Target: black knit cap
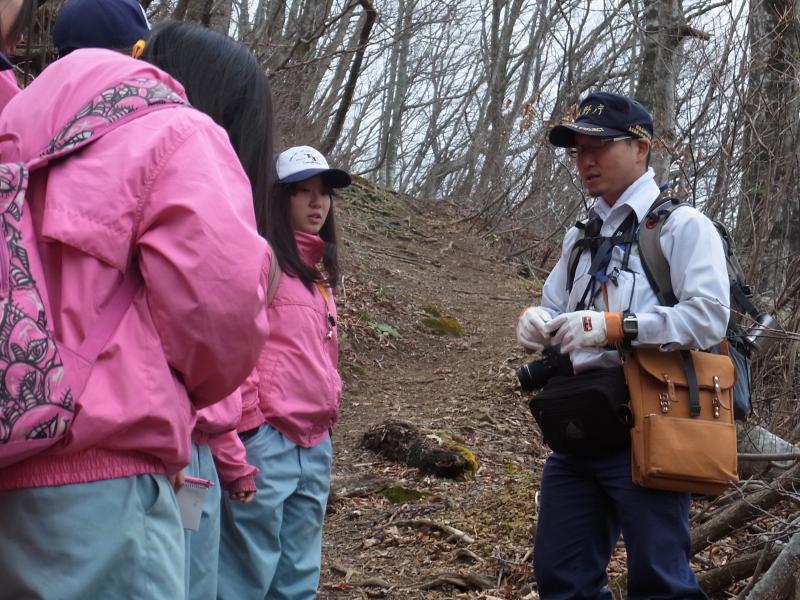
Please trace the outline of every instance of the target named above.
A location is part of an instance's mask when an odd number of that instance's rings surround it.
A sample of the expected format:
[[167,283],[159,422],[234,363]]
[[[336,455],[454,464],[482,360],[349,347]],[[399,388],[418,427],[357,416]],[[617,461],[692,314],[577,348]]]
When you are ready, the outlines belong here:
[[549,141],[555,146],[569,148],[575,146],[575,133],[597,137],[612,137],[629,135],[650,140],[653,136],[653,127],[652,116],[642,104],[626,96],[607,92],[597,92],[589,95],[579,105],[577,118],[571,123],[563,123],[552,128],[549,133]]

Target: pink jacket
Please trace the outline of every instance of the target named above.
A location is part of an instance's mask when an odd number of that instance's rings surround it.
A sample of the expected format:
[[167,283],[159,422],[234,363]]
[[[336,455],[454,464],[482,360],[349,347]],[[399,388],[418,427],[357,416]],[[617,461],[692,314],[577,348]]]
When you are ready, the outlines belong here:
[[0,112],[16,94],[20,92],[17,82],[15,74],[13,69],[7,69],[0,72]]
[[255,475],[259,472],[257,468],[247,464],[246,449],[238,436],[237,427],[241,419],[242,403],[241,389],[238,389],[222,400],[197,412],[197,420],[191,439],[198,445],[208,444],[213,454],[217,470],[223,489],[234,492],[249,491],[256,491]]
[[[46,282],[48,319],[58,338],[69,347],[77,347],[119,284],[130,261],[136,260],[145,283],[96,363],[76,407],[76,415],[65,443],[0,472],[0,490],[94,481],[146,473],[173,473],[188,464],[196,408],[207,406],[231,394],[253,368],[266,335],[265,288],[269,262],[266,243],[255,230],[250,186],[224,131],[207,116],[186,106],[154,111],[116,129],[83,150],[33,175],[28,199],[39,238],[44,272],[33,277]],[[2,161],[25,159],[38,153],[76,112],[102,91],[124,80],[141,77],[161,81],[185,97],[182,87],[169,76],[146,63],[106,50],[79,50],[53,64],[10,102],[0,116],[0,132],[14,132],[21,142],[2,141],[0,153]]]
[[[270,325],[270,333],[260,355],[255,373],[250,376],[242,387],[243,412],[238,431],[246,431],[266,422],[297,444],[303,447],[312,447],[324,440],[337,420],[341,394],[341,380],[337,370],[338,354],[338,338],[335,325],[329,340],[326,303],[316,285],[309,291],[299,279],[283,273],[274,299],[268,310]],[[307,264],[314,265],[321,260],[324,244],[318,236],[298,232],[295,236],[301,257]],[[329,308],[335,319],[336,311],[333,296],[328,289]]]

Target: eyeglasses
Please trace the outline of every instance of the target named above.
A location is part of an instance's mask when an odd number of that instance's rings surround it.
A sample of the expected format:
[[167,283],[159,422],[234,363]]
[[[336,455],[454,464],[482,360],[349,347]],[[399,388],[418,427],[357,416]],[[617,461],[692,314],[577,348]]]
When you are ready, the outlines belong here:
[[609,145],[615,142],[632,139],[632,136],[617,136],[619,137],[601,138],[594,139],[591,143],[576,145],[568,150],[571,158],[575,159],[585,155],[588,153],[597,153],[601,152]]

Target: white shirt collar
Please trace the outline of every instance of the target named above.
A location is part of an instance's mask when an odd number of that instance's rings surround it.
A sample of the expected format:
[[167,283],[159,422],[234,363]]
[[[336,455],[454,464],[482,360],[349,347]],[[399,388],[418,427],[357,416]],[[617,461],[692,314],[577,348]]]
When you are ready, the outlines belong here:
[[593,210],[604,222],[608,220],[610,214],[622,210],[622,214],[628,215],[628,209],[621,209],[622,206],[629,206],[636,214],[638,222],[642,222],[652,204],[659,195],[660,190],[654,179],[655,175],[653,168],[648,168],[646,172],[630,185],[617,200],[613,206],[609,206],[603,198],[599,196]]

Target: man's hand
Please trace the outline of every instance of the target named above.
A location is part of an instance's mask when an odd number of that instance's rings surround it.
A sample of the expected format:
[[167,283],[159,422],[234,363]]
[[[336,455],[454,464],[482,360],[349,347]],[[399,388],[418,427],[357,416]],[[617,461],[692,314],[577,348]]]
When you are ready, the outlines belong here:
[[551,344],[551,336],[546,326],[551,317],[545,309],[532,306],[525,310],[520,317],[517,327],[517,338],[521,345],[529,350],[540,351]]
[[561,314],[545,325],[546,331],[553,336],[551,341],[552,345],[560,345],[560,352],[564,354],[585,347],[596,347],[606,345],[608,341],[605,313],[585,310]]

